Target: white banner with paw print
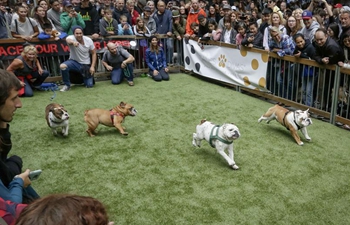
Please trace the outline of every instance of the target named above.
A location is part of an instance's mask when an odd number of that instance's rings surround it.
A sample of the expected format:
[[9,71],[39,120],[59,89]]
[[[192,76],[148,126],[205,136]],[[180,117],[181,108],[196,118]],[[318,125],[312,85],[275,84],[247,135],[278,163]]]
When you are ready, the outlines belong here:
[[266,86],[266,74],[268,58],[268,53],[264,54],[252,52],[220,46],[208,45],[202,45],[193,40],[184,40],[184,53],[185,69],[205,77],[232,84],[263,91],[267,91]]

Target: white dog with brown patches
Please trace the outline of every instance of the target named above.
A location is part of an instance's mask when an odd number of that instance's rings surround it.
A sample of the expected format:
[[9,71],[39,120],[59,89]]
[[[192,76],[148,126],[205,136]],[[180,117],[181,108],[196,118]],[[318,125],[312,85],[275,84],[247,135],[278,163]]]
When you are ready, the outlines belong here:
[[[202,120],[200,124],[196,126],[196,133],[193,133],[193,139],[192,144],[197,147],[200,147],[201,143],[201,140],[205,139],[212,147],[217,149],[218,153],[226,160],[231,168],[235,170],[239,169],[234,160],[234,150],[233,141],[240,137],[240,133],[238,127],[231,123],[226,123],[221,126],[220,125],[216,125],[206,120]],[[229,151],[227,156],[225,150]]]
[[57,136],[57,128],[61,127],[62,129],[62,135],[64,136],[68,136],[69,124],[69,115],[62,105],[56,103],[52,103],[48,105],[47,105],[45,110],[47,123],[48,125],[51,129],[53,134]]

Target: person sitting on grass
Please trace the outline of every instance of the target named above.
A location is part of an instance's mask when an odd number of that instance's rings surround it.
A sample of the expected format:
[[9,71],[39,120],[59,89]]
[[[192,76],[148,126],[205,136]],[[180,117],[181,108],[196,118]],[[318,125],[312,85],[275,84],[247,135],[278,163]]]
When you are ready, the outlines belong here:
[[5,70],[0,70],[0,157],[0,196],[3,200],[18,203],[28,203],[35,199],[39,198],[38,194],[34,190],[30,185],[32,183],[29,179],[29,170],[27,170],[23,173],[21,172],[23,163],[20,157],[15,155],[8,157],[12,147],[11,134],[9,131],[10,126],[9,124],[13,119],[14,114],[17,108],[21,108],[22,104],[18,92],[22,86],[16,76]]
[[108,51],[105,52],[102,59],[102,62],[105,67],[108,71],[111,71],[111,78],[112,84],[119,84],[123,81],[124,77],[127,79],[129,86],[134,86],[133,77],[133,67],[134,57],[121,46],[117,46],[117,45],[111,42],[106,45],[108,46],[107,47]]
[[167,67],[167,65],[164,51],[158,44],[158,38],[155,36],[151,36],[150,39],[150,46],[146,51],[146,62],[149,68],[149,70],[150,74],[155,81],[160,81],[164,80],[168,81],[169,79],[169,73],[168,75],[169,70]]
[[[29,97],[33,97],[33,89],[40,89],[41,85],[50,74],[47,70],[43,70],[41,65],[37,57],[37,49],[32,45],[27,45],[22,52],[21,55],[14,59],[10,65],[8,66],[7,71],[8,71],[16,75],[20,81],[23,88],[20,91],[20,96]],[[34,82],[30,81],[35,78]]]

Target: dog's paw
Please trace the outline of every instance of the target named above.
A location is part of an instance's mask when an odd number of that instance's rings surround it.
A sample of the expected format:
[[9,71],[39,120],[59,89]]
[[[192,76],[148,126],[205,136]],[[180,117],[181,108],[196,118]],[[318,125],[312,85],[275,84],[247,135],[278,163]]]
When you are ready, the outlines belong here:
[[305,143],[301,142],[297,144],[300,146],[303,146],[304,144]]
[[307,141],[311,142],[311,138],[307,138]]
[[124,136],[128,136],[128,132],[125,132],[121,134]]
[[68,133],[62,133],[63,136],[66,137],[68,136]]
[[235,164],[229,166],[234,170],[238,170],[240,168]]

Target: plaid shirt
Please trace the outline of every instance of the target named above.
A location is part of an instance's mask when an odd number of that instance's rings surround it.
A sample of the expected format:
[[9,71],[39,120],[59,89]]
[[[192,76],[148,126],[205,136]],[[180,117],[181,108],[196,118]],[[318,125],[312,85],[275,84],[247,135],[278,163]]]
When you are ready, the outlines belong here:
[[293,53],[295,49],[295,44],[293,40],[287,35],[285,35],[281,34],[281,41],[278,43],[272,38],[269,39],[269,47],[271,50],[275,48],[280,49],[277,53],[280,57],[282,57],[286,55],[293,55]]

